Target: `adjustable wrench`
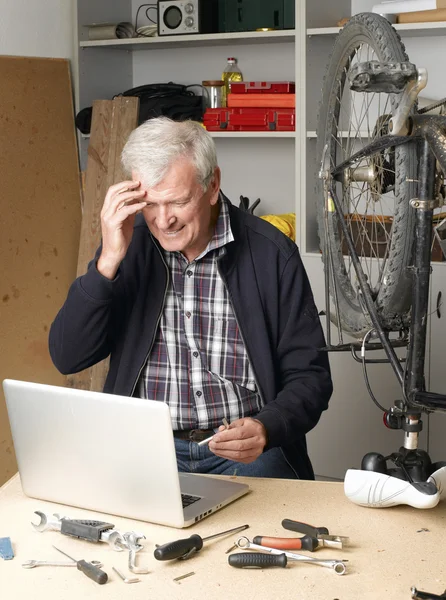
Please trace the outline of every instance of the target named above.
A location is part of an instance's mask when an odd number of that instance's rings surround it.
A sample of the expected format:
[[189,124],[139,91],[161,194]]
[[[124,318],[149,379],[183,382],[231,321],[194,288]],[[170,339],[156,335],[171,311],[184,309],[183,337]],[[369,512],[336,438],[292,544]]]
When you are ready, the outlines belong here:
[[107,542],[114,550],[119,551],[133,548],[134,552],[143,548],[138,542],[138,540],[146,537],[142,534],[131,532],[122,533],[114,528],[114,524],[100,521],[71,519],[67,517],[63,517],[56,513],[51,516],[39,511],[34,511],[40,518],[40,523],[31,523],[35,530],[41,532],[50,530],[59,531],[63,534],[94,542]]

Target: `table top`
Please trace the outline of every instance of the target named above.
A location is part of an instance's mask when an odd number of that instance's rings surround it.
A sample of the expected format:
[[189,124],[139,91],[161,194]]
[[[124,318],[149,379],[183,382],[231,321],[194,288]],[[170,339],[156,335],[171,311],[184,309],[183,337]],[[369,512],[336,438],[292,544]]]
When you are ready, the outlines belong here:
[[[402,506],[386,509],[370,509],[357,506],[345,499],[342,483],[250,478],[233,478],[251,485],[250,493],[192,527],[181,530],[92,512],[25,497],[17,474],[0,489],[0,537],[10,537],[15,555],[14,560],[0,560],[0,586],[2,598],[12,600],[30,598],[34,600],[145,599],[240,599],[272,600],[366,600],[370,599],[409,600],[411,587],[441,595],[446,587],[446,502],[441,502],[435,509],[423,510]],[[284,517],[326,527],[331,533],[350,537],[350,546],[342,551],[322,547],[308,556],[349,560],[347,574],[338,577],[333,570],[314,565],[291,562],[286,568],[262,569],[237,569],[229,566],[226,552],[240,535],[271,535],[293,538],[293,533],[282,528],[281,522]],[[107,543],[93,543],[68,537],[55,531],[36,532],[30,522],[39,522],[39,517],[33,514],[36,510],[73,518],[94,519],[111,522],[122,532],[137,531],[145,534],[144,547],[137,555],[137,565],[149,568],[149,574],[138,575],[140,583],[125,584],[111,568],[116,567],[128,577],[136,577],[127,568],[128,552],[114,552]],[[190,560],[161,562],[154,559],[154,546],[196,533],[203,537],[246,523],[251,527],[241,534],[219,538],[204,543],[203,549]],[[52,548],[53,544],[77,559],[100,560],[109,576],[108,582],[100,587],[73,568],[44,566],[26,570],[20,565],[27,560],[62,560],[62,555]],[[195,573],[177,583],[174,578],[191,572]]]

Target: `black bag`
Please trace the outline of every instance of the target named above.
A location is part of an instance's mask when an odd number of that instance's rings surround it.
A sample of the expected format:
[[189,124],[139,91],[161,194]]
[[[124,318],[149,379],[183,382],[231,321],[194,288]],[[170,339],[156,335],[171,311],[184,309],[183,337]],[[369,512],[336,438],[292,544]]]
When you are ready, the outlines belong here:
[[[149,84],[130,89],[118,95],[136,97],[140,98],[138,125],[149,119],[160,116],[166,116],[176,121],[190,120],[202,121],[203,112],[202,105],[202,97],[196,95],[186,86],[169,82],[170,83]],[[87,107],[78,112],[75,119],[76,127],[84,134],[90,134],[92,114],[92,107]]]

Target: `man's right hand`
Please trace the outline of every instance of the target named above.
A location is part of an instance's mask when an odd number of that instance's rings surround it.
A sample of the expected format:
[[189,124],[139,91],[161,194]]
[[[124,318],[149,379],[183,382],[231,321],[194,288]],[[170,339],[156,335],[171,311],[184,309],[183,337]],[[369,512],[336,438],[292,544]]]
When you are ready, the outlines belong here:
[[137,213],[141,211],[147,204],[144,199],[146,192],[140,188],[140,181],[124,181],[111,186],[106,195],[101,213],[102,243],[102,251],[97,263],[97,269],[103,276],[109,279],[114,279],[120,265],[126,254],[132,238],[134,222]]

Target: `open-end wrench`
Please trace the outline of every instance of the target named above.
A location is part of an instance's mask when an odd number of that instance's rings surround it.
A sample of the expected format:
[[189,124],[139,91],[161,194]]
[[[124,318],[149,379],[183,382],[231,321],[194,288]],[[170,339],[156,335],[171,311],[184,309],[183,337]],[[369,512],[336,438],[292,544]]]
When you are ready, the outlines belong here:
[[272,554],[284,554],[288,559],[297,561],[310,563],[332,569],[339,575],[343,575],[346,571],[345,561],[341,561],[333,559],[319,559],[278,549],[263,546],[252,543],[247,537],[241,536],[236,543],[239,548],[257,550],[264,552],[268,552]]
[[[52,561],[32,560],[28,560],[22,563],[22,567],[30,569],[35,567],[42,566],[53,566],[76,567],[77,563],[73,561]],[[100,568],[104,565],[99,561],[94,560],[89,563]]]

